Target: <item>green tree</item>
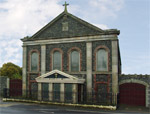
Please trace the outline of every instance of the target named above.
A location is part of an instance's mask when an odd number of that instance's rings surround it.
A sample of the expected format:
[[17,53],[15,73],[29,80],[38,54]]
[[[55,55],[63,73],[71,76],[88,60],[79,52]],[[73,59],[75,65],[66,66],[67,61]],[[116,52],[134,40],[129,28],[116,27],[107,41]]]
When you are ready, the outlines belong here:
[[6,76],[10,78],[11,79],[21,79],[22,77],[22,68],[21,68],[18,66],[10,62],[4,64],[3,65],[0,69],[0,76]]

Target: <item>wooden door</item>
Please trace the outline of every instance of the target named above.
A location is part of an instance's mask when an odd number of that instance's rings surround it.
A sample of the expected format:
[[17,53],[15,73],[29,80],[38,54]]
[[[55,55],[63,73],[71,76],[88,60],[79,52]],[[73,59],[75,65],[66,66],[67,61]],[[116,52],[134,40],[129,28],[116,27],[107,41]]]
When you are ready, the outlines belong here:
[[120,96],[119,94],[119,103],[121,104],[134,105],[141,106],[145,106],[145,86],[141,84],[133,83],[126,83],[119,86],[119,88],[120,94],[119,92]]

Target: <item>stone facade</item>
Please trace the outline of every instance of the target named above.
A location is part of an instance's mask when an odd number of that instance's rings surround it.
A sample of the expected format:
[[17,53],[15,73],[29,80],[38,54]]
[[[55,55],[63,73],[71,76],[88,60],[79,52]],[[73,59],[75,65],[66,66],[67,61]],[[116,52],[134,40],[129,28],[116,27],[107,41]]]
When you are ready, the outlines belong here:
[[[63,38],[70,37],[71,39],[71,37],[88,36],[97,35],[101,34],[100,30],[98,29],[93,29],[93,27],[88,23],[86,23],[87,25],[83,24],[83,20],[78,21],[76,20],[80,20],[78,18],[68,13],[66,14],[61,13],[63,14],[59,15],[55,20],[57,21],[53,21],[47,25],[46,26],[50,25],[52,26],[48,27],[43,31],[42,31],[38,34],[35,35],[37,36],[33,36],[31,40],[35,40],[43,38],[45,39],[54,38]],[[68,31],[66,31],[62,32],[62,23],[67,21],[68,23]],[[87,27],[88,24],[89,27]],[[63,17],[61,18],[58,17]]]
[[62,59],[63,63],[63,71],[67,72],[68,70],[68,61],[69,61],[68,59],[69,53],[68,53],[70,49],[76,48],[76,47],[80,49],[82,54],[82,56],[81,61],[82,59],[81,65],[81,69],[82,67],[81,71],[86,71],[86,44],[85,42],[82,42],[78,43],[68,43],[58,44],[46,45],[46,61],[47,59],[46,64],[46,69],[47,73],[49,71],[51,71],[50,64],[51,63],[53,62],[49,60],[51,60],[50,57],[51,59],[51,54],[50,54],[53,49],[57,49],[58,48],[62,50],[63,54],[63,61]]
[[[62,64],[61,73],[67,75],[67,74],[76,78],[77,82],[71,81],[72,85],[72,92],[77,93],[72,95],[72,102],[77,104],[78,98],[77,94],[81,94],[81,90],[84,95],[84,100],[91,102],[91,97],[94,98],[97,96],[102,97],[102,93],[103,95],[111,93],[116,94],[118,93],[118,78],[119,72],[116,70],[119,69],[120,70],[121,63],[119,59],[120,55],[118,47],[118,36],[120,32],[115,29],[103,30],[92,25],[65,11],[57,17],[36,33],[31,37],[22,39],[23,43],[23,89],[27,90],[38,91],[38,96],[35,96],[40,100],[44,98],[40,95],[48,95],[41,92],[48,89],[52,93],[54,88],[52,88],[55,84],[54,82],[60,83],[60,91],[64,91],[65,83],[69,83],[62,80],[62,82],[54,80],[47,85],[43,83],[48,80],[44,79],[42,80],[43,82],[39,81],[37,84],[37,80],[39,76],[42,77],[48,73],[53,72],[52,66],[53,62],[52,60],[53,52],[57,49],[61,54]],[[107,53],[107,65],[108,67],[106,71],[97,71],[96,69],[97,59],[96,61],[97,52],[100,48],[104,49]],[[80,55],[79,67],[79,71],[74,72],[70,70],[70,54],[72,50],[77,50]],[[31,71],[31,56],[32,52],[36,52],[38,54],[39,62],[37,71]],[[112,96],[106,101],[110,102],[110,99],[114,99],[113,104],[117,103],[116,97]],[[63,102],[65,96],[62,94],[60,97],[61,102]],[[49,100],[53,100],[53,95],[49,94]],[[80,79],[86,80],[81,84]],[[96,95],[100,91],[101,95]],[[82,95],[78,96],[83,97]],[[100,99],[103,100],[105,99]]]

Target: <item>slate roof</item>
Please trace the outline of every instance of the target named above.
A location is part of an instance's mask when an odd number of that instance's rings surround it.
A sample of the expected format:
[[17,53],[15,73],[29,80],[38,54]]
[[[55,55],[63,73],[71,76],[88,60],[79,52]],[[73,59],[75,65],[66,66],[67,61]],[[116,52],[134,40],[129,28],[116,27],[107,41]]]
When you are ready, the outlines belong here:
[[[26,41],[40,40],[44,40],[58,38],[66,38],[75,37],[86,36],[103,35],[115,34],[119,35],[120,33],[120,31],[116,29],[113,29],[103,30],[83,20],[65,11],[63,12],[50,22],[36,33],[32,36],[27,38],[21,39],[23,42]],[[68,24],[68,31],[62,31],[62,24],[63,22],[67,22]]]

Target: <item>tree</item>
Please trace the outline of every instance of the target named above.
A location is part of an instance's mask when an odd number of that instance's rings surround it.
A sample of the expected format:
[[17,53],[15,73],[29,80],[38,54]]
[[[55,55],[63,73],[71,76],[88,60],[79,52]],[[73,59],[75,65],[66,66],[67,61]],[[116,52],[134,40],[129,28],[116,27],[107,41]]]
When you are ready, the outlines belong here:
[[22,77],[22,68],[21,68],[18,66],[10,62],[4,64],[3,65],[0,69],[0,76],[6,76],[10,78],[11,79],[21,79]]

